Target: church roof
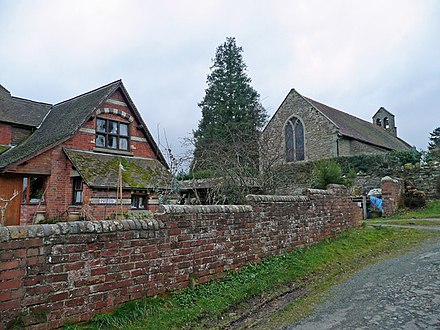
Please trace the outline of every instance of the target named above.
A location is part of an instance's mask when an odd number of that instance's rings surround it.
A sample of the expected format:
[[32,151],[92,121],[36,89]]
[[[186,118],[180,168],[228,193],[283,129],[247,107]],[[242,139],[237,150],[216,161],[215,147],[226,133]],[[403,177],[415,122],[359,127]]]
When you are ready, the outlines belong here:
[[83,124],[104,101],[120,88],[128,100],[133,110],[141,124],[149,142],[152,146],[159,160],[167,167],[168,166],[163,156],[145,125],[138,111],[131,100],[120,79],[111,83],[86,93],[73,98],[51,106],[40,127],[22,143],[15,147],[0,155],[0,171],[4,170],[5,167],[19,163],[37,155],[69,139]]
[[304,97],[312,106],[323,114],[339,128],[339,133],[344,136],[351,138],[390,150],[404,150],[411,149],[410,145],[401,139],[392,134],[385,129],[374,124],[354,116],[321,103],[309,98]]

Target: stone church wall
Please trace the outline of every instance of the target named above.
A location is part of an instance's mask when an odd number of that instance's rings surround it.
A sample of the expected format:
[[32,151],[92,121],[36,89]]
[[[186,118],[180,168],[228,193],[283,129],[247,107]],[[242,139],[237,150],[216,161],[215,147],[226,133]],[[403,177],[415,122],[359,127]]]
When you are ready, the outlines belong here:
[[305,134],[305,160],[317,160],[322,158],[335,156],[337,151],[336,138],[336,127],[325,117],[317,110],[312,107],[305,99],[293,89],[288,95],[268,124],[263,133],[262,138],[263,149],[262,156],[269,162],[280,164],[285,164],[285,147],[284,128],[287,121],[293,115],[300,119],[304,126]]
[[388,152],[382,148],[378,147],[355,140],[350,140],[350,152],[347,154],[342,154],[341,152],[339,156],[349,156],[362,154],[371,153]]

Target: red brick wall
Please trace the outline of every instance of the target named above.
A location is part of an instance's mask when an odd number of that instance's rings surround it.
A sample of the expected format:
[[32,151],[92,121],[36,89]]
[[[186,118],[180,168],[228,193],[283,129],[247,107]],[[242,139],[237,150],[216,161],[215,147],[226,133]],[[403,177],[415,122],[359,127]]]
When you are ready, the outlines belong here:
[[399,208],[402,204],[403,192],[404,187],[403,186],[403,181],[399,179],[394,179],[389,176],[382,178],[381,182],[382,196],[382,216],[386,217],[394,215]]
[[42,174],[47,175],[51,173],[51,158],[52,150],[47,150],[49,151],[44,152],[28,161],[23,163],[17,167],[14,171],[14,173],[31,174]]
[[20,317],[28,329],[49,329],[59,327],[66,323],[86,320],[98,313],[111,310],[120,303],[147,295],[153,295],[187,286],[191,275],[201,283],[224,276],[228,269],[240,268],[247,263],[291,250],[298,246],[309,244],[357,225],[361,217],[360,209],[351,200],[345,189],[334,187],[329,191],[307,190],[305,196],[249,196],[249,206],[164,206],[163,213],[155,215],[155,219],[146,221],[107,221],[62,223],[51,225],[37,225],[22,227],[0,227],[0,326],[8,326]]
[[0,124],[0,145],[9,145],[11,142],[11,126],[7,124],[1,123]]

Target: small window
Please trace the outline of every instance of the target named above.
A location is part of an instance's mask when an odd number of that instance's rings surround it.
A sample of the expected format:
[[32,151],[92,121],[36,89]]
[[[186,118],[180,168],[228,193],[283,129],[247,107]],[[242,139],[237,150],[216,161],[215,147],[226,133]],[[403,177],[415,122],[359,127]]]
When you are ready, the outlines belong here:
[[73,204],[82,204],[83,202],[83,182],[81,177],[74,177],[73,180]]
[[106,146],[105,139],[105,135],[97,134],[96,139],[96,146],[100,147],[104,147]]
[[126,124],[120,123],[120,131],[119,135],[122,136],[128,136],[128,125]]
[[120,138],[119,141],[119,149],[122,150],[128,150],[128,139],[124,138]]
[[143,194],[133,194],[131,197],[131,208],[134,209],[145,209],[147,204],[147,195]]
[[383,123],[384,128],[389,129],[390,127],[389,119],[386,117],[385,116]]
[[42,202],[44,200],[43,197],[45,186],[46,177],[32,176],[29,177],[23,177],[23,193],[22,202],[25,203],[33,204]]
[[108,148],[115,149],[117,148],[117,137],[115,136],[109,135],[108,138]]
[[381,126],[382,126],[382,122],[380,118],[377,118],[376,121],[376,125]]
[[118,128],[118,123],[113,121],[110,121],[109,119],[108,123],[109,129],[108,128],[108,133],[115,134],[117,134]]
[[120,122],[102,118],[97,118],[96,123],[96,137],[95,142],[97,147],[129,151],[129,125],[125,123]]
[[104,132],[105,134],[106,130],[106,120],[102,119],[99,119],[98,117],[96,127],[97,132]]

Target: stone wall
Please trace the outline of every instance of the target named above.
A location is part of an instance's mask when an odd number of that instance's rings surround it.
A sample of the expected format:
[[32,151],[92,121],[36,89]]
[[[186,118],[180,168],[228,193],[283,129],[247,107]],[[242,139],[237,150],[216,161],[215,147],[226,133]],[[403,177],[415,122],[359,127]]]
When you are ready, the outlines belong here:
[[[439,199],[440,197],[439,185],[440,179],[440,164],[436,163],[432,163],[419,166],[401,166],[393,168],[389,168],[384,172],[388,176],[409,181],[418,189],[425,192],[428,199]],[[355,184],[362,187],[364,192],[374,188],[379,188],[381,185],[381,178],[380,174],[376,175],[373,172],[368,174],[364,173],[356,177]]]
[[250,205],[234,206],[188,206],[184,205],[164,206],[161,213],[155,215],[154,220],[144,221],[130,220],[62,223],[46,225],[0,227],[0,328],[10,326],[19,319],[29,329],[48,329],[60,327],[65,323],[83,321],[98,313],[112,310],[118,304],[147,295],[151,296],[171,290],[185,288],[192,278],[201,283],[224,276],[229,269],[235,269],[270,256],[290,251],[296,247],[311,244],[349,228],[357,226],[361,217],[361,210],[351,200],[346,190],[339,186],[331,186],[329,190],[305,190],[301,196],[248,196]]
[[418,189],[424,191],[429,199],[440,199],[440,163],[431,163],[426,165],[418,166],[412,166],[405,168],[405,167],[398,172],[393,175],[410,181]]
[[[410,165],[402,166],[398,164],[387,161],[386,155],[372,155],[371,157],[381,156],[372,163],[367,157],[364,163],[361,162],[362,158],[358,156],[350,157],[334,158],[339,162],[347,174],[348,168],[352,167],[358,172],[353,185],[359,187],[363,194],[374,188],[381,188],[381,179],[386,176],[410,181],[416,188],[425,192],[428,199],[440,199],[440,163],[430,162],[432,163],[421,165]],[[288,194],[299,189],[310,188],[313,169],[316,164],[313,162],[299,162],[285,165],[279,168],[277,177],[282,178],[277,183],[275,194]],[[361,171],[357,168],[362,165]]]

